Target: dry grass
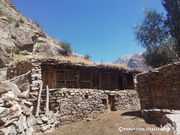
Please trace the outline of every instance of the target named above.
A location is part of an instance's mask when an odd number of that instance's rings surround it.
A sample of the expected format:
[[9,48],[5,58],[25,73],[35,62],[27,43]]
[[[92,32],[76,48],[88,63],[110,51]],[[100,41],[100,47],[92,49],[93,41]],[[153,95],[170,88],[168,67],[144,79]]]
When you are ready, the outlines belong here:
[[20,62],[24,60],[28,59],[28,58],[22,55],[15,55],[12,57],[13,61],[19,61]]
[[43,55],[36,55],[35,58],[43,59],[45,58],[49,59],[47,58],[51,58],[61,61],[68,61],[72,63],[81,63],[89,65],[99,65],[110,66],[114,67],[112,66],[126,69],[130,69],[129,67],[123,64],[117,63],[119,64],[109,64],[104,62],[100,62],[96,63],[90,60],[88,60],[84,58],[79,57],[65,56],[60,56],[50,57]]
[[61,61],[62,60],[71,61],[69,62],[76,63],[83,63],[89,65],[96,64],[96,63],[90,60],[84,59],[86,58],[75,57],[61,56],[56,56],[58,57],[53,57],[56,59]]

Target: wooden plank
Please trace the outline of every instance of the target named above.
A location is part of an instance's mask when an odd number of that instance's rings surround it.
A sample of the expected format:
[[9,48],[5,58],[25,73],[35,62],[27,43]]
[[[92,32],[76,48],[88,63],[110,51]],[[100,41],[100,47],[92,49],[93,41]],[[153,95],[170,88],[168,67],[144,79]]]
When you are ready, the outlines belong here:
[[39,115],[40,106],[41,94],[43,85],[43,81],[40,86],[40,88],[38,96],[37,106],[36,113],[36,117],[40,116]]
[[109,72],[108,75],[108,88],[110,88],[110,83]]
[[91,71],[91,77],[90,84],[91,82],[91,87],[92,89],[92,85],[93,83],[92,84],[93,80],[93,75]]
[[99,79],[99,84],[100,82],[99,86],[101,90],[101,74],[100,72]]
[[127,89],[127,82],[126,75],[123,76],[124,82],[124,89]]
[[47,114],[49,110],[49,88],[47,84],[46,89],[46,109],[45,113],[47,116]]
[[79,79],[80,75],[79,71],[77,71],[77,86],[79,89]]

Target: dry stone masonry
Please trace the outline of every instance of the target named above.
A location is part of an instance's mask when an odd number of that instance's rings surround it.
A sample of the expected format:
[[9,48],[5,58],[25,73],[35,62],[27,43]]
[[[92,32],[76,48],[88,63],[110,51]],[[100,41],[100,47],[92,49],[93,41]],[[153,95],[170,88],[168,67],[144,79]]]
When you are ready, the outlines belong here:
[[141,109],[148,109],[154,107],[159,108],[180,109],[180,103],[179,105],[180,99],[180,62],[176,62],[156,69],[154,69],[144,73],[139,73],[141,74],[137,75],[137,91],[139,95],[141,105]]

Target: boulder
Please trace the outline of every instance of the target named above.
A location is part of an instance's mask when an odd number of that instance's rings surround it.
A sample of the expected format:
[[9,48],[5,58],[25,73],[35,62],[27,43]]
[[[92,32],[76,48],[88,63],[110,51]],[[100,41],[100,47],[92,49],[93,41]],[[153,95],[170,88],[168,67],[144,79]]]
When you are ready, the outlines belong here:
[[38,43],[42,42],[45,43],[46,41],[46,39],[42,37],[38,37],[37,40]]
[[0,124],[5,124],[8,118],[9,113],[10,113],[9,109],[2,107],[0,107]]
[[41,131],[43,131],[43,132],[50,128],[50,125],[42,125],[41,127]]
[[161,124],[164,125],[168,124],[169,122],[173,128],[174,126],[174,128],[176,134],[180,134],[180,114],[166,114],[162,117],[161,122]]
[[41,119],[39,119],[36,121],[37,125],[42,125],[43,123]]
[[40,119],[42,119],[42,121],[46,123],[49,119],[47,118],[49,117],[44,116]]
[[27,130],[28,129],[27,126],[26,121],[26,117],[22,115],[18,118],[20,119],[16,122],[16,129],[19,134],[20,134]]
[[[14,84],[8,81],[5,81],[1,83],[0,88],[0,94],[2,94],[2,97],[2,99],[7,98],[17,98],[20,94],[21,96],[21,92],[18,87]],[[8,93],[5,93],[6,91]],[[2,92],[3,93],[4,93],[3,95]]]
[[15,101],[12,102],[14,103],[13,106],[10,108],[9,119],[16,118],[17,118],[21,115],[22,111],[20,105]]

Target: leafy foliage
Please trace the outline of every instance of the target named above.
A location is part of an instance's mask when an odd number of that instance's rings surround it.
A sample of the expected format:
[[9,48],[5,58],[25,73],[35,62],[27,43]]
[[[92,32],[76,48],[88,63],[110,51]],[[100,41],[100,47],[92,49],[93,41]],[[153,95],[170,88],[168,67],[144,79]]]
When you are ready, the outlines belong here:
[[10,17],[8,17],[8,23],[11,24],[14,20],[14,18]]
[[36,52],[38,52],[42,49],[42,45],[40,44],[38,44],[35,49]]
[[88,54],[86,54],[84,58],[87,60],[88,60],[92,57]]
[[177,40],[176,49],[178,52],[179,57],[180,55],[180,1],[178,0],[162,0],[162,4],[167,12],[166,17],[167,15],[167,18],[165,22],[165,25],[169,28],[169,32],[171,36]]
[[152,9],[148,9],[146,6],[143,11],[143,12],[145,15],[145,17],[141,25],[137,25],[134,27],[134,31],[136,39],[141,45],[143,47],[147,49],[149,54],[147,55],[145,59],[147,64],[153,66],[151,67],[156,67],[164,65],[173,61],[174,57],[175,58],[179,60],[177,53],[174,49],[175,43],[172,39],[169,34],[168,28],[165,24],[165,19],[163,15],[164,14],[160,14],[156,11]]
[[65,42],[61,42],[60,47],[61,45],[62,51],[60,51],[61,54],[65,56],[71,56],[72,54],[72,50],[70,46],[70,42],[69,44],[66,40]]
[[173,62],[172,59],[171,53],[163,46],[156,46],[151,49],[148,49],[148,54],[145,56],[146,64],[152,66],[154,68],[156,68],[167,64]]
[[17,47],[13,47],[12,52],[12,54],[19,54],[20,52],[19,48]]
[[152,9],[148,9],[146,6],[143,10],[143,12],[145,15],[145,17],[142,24],[141,25],[137,25],[134,27],[134,31],[136,38],[137,41],[145,48],[149,48],[160,45],[165,44],[166,41],[168,37],[168,31],[166,27],[164,27],[164,23],[165,19],[164,20],[163,14],[160,14],[156,11]]
[[2,10],[0,8],[0,17],[3,16]]
[[24,21],[21,17],[19,20],[20,23],[24,23]]

